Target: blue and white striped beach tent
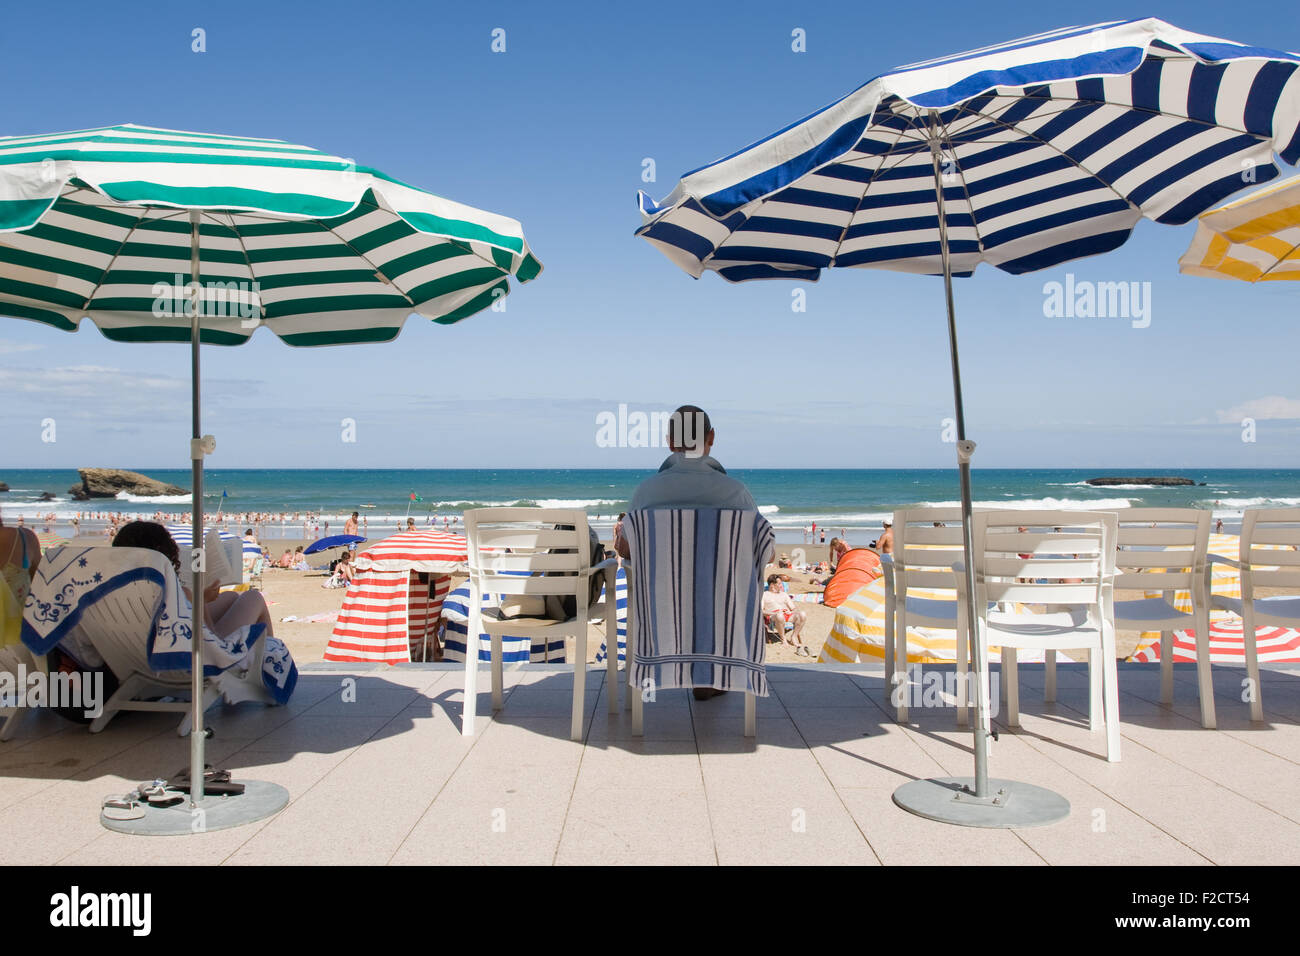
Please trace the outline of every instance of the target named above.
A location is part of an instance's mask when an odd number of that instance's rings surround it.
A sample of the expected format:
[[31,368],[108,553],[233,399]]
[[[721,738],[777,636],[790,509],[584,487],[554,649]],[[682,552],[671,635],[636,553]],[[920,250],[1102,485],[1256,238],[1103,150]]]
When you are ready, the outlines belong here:
[[1143,217],[1167,224],[1184,224],[1233,193],[1278,175],[1273,153],[1292,165],[1300,159],[1300,56],[1187,32],[1155,18],[1065,29],[898,69],[751,146],[687,174],[661,204],[641,195],[642,235],[693,277],[711,269],[731,281],[780,277],[811,281],[829,267],[875,268],[935,275],[942,273],[932,141],[937,142],[953,275],[969,275],[984,262],[1016,275],[1116,249]]
[[[442,620],[445,625],[444,660],[463,662],[465,657],[470,590],[468,582],[450,592],[442,604]],[[557,663],[566,661],[566,643],[564,637],[554,637],[548,642],[540,637],[535,644],[530,636],[514,637],[505,634],[502,639],[503,663]],[[616,620],[618,661],[623,663],[626,659],[627,578],[624,569],[619,567],[616,580]],[[489,635],[482,633],[479,642],[479,661],[491,663],[491,644]],[[595,660],[598,664],[606,662],[607,642],[602,638]],[[484,595],[482,599],[484,608],[495,606],[500,597]],[[604,600],[603,585],[598,600]]]
[[[243,541],[241,537],[225,530],[217,529],[221,540],[226,546],[227,554],[233,566],[238,569],[241,565],[243,556],[253,556],[262,554],[258,545]],[[192,525],[168,525],[167,530],[182,552],[182,564],[188,564],[185,553],[191,546],[193,535]],[[210,526],[207,531],[213,530]]]

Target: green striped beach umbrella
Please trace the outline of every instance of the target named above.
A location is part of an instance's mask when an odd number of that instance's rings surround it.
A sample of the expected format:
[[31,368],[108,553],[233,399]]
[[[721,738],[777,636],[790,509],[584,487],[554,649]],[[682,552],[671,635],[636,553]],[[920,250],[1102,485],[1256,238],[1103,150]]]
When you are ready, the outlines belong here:
[[425,192],[343,158],[279,141],[180,132],[131,125],[46,136],[0,138],[0,312],[70,330],[88,316],[110,340],[151,342],[191,340],[186,286],[191,280],[192,212],[197,212],[201,255],[202,343],[236,345],[263,324],[291,345],[306,346],[392,340],[413,311],[442,323],[454,323],[481,310],[509,291],[509,276],[526,282],[542,271],[515,220],[475,209]]
[[[510,290],[509,278],[527,282],[541,272],[517,221],[443,199],[344,158],[284,142],[124,125],[62,134],[0,138],[0,314],[74,331],[84,317],[94,322],[108,339],[136,342],[190,342],[192,371],[193,543],[201,549],[203,458],[216,444],[200,430],[200,343],[237,346],[264,325],[292,346],[316,346],[392,340],[412,312],[442,323],[455,323],[492,305]],[[203,802],[202,640],[193,642],[192,808]],[[193,572],[194,618],[203,621],[203,571]],[[250,805],[242,823],[275,811]]]

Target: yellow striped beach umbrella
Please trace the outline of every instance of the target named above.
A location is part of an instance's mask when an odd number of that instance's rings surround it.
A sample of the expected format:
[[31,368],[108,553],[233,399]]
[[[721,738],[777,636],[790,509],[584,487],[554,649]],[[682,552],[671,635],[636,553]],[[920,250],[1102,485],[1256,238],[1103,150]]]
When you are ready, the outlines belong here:
[[[881,577],[855,592],[837,608],[831,631],[818,657],[819,663],[853,663],[884,660],[886,591],[885,580]],[[907,629],[908,650],[907,663],[951,663],[956,661],[955,631],[913,627]],[[949,590],[913,588],[909,592],[912,597],[951,602],[953,592]],[[1022,662],[1042,661],[1041,651],[1022,650],[1017,658]],[[1000,647],[990,645],[988,660],[1000,660]]]
[[1181,273],[1251,282],[1300,280],[1300,177],[1293,177],[1281,183],[1201,215],[1191,244],[1179,262]]

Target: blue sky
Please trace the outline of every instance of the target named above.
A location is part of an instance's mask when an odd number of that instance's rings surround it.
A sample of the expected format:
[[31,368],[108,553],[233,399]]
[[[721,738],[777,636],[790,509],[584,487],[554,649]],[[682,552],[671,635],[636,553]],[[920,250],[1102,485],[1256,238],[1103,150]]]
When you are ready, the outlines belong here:
[[[1300,17],[1247,17],[1225,3],[971,3],[794,5],[764,2],[620,4],[281,3],[60,3],[57,30],[47,9],[25,4],[6,11],[0,42],[0,136],[128,123],[278,138],[349,157],[436,193],[519,219],[546,272],[511,296],[505,313],[486,312],[450,328],[413,317],[393,344],[294,350],[264,331],[240,349],[204,348],[204,427],[219,441],[212,467],[647,467],[660,450],[597,447],[596,415],[623,405],[646,412],[694,401],[712,413],[724,464],[753,467],[942,467],[954,462],[940,431],[953,406],[940,280],[865,270],[836,270],[807,286],[807,312],[791,311],[793,282],[729,285],[714,274],[694,282],[634,234],[638,188],[662,198],[682,174],[778,129],[892,67],[1062,26],[1152,15],[1198,32],[1281,49],[1300,50]],[[1179,276],[1177,263],[1194,229],[1143,223],[1120,251],[1017,278],[987,267],[955,285],[969,435],[979,442],[977,466],[1300,467],[1300,386],[1296,374],[1296,290]],[[112,344],[87,322],[76,335],[0,318],[0,467],[185,466],[189,431],[188,346]],[[1151,282],[1151,326],[1137,330],[1126,320],[1045,318],[1044,283],[1080,279]],[[356,443],[340,441],[342,418],[356,419]],[[1257,419],[1255,442],[1242,442],[1241,418]],[[491,52],[492,29],[506,30],[506,52]],[[206,53],[191,51],[193,28],[206,30]],[[44,418],[55,418],[57,441],[41,442]],[[806,31],[807,52],[791,51],[793,29]],[[642,182],[644,159],[654,159],[657,181]]]

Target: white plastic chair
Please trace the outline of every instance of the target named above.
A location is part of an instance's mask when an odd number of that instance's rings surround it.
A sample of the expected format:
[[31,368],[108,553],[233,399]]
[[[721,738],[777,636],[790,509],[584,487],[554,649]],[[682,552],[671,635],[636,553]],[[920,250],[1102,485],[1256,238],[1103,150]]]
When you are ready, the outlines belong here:
[[[1019,648],[1048,650],[1086,648],[1089,652],[1089,727],[1094,733],[1104,718],[1108,761],[1120,760],[1120,736],[1117,668],[1113,614],[1113,589],[1118,518],[1114,512],[990,511],[975,513],[973,528],[978,631],[985,662],[989,645],[1001,646],[1001,675],[1006,694],[1008,726],[1020,726],[1017,652]],[[961,562],[953,566],[958,593],[959,627],[965,630],[965,579]],[[1025,613],[988,607],[990,603],[1044,606],[1042,613]]]
[[[730,668],[745,675],[743,736],[755,738],[757,728],[756,697],[766,694],[765,639],[761,610],[764,569],[772,556],[774,533],[766,519],[756,513],[721,509],[659,508],[629,513],[624,520],[624,534],[633,555],[624,566],[627,577],[626,659],[629,705],[632,711],[632,734],[643,736],[643,688],[637,685],[637,642],[645,636],[653,646],[666,635],[683,632],[683,623],[714,635],[714,653],[698,652],[673,656],[679,666],[685,658]],[[685,615],[694,615],[693,590],[696,577],[688,569],[710,568],[714,581],[730,580],[731,593],[710,595],[715,617],[711,621],[685,620]],[[719,656],[717,640],[720,634],[730,634],[736,643],[727,656]],[[638,628],[638,617],[653,608],[651,629]],[[713,522],[710,534],[698,534],[704,521]],[[751,591],[752,604],[744,600],[745,591]],[[665,591],[673,599],[659,602]],[[718,575],[723,568],[733,573]]]
[[[1208,510],[1160,508],[1127,509],[1119,513],[1116,590],[1155,590],[1164,592],[1162,596],[1114,602],[1116,630],[1160,631],[1161,703],[1167,705],[1173,702],[1173,630],[1196,630],[1198,683],[1202,727],[1209,729],[1216,727],[1209,643],[1209,609],[1206,570],[1212,515]],[[1174,603],[1175,591],[1188,591],[1192,602],[1192,612],[1179,611]],[[1050,652],[1049,682],[1055,690],[1055,652]]]
[[[587,659],[587,632],[590,620],[604,621],[607,633],[615,633],[617,562],[611,558],[592,565],[587,516],[583,510],[527,508],[482,508],[464,512],[468,547],[470,594],[467,636],[465,697],[462,734],[473,735],[477,700],[478,635],[486,632],[491,640],[492,707],[495,712],[503,706],[502,635],[549,638],[558,635],[575,637],[572,658],[574,675],[571,740],[582,740]],[[540,617],[507,617],[500,608],[482,609],[482,594],[509,596],[573,596],[576,600],[576,614],[559,622]],[[604,575],[606,597],[592,605],[589,592],[592,576]],[[608,655],[609,693],[617,696],[617,653]],[[610,708],[617,709],[616,697]]]
[[[1206,591],[1211,593],[1212,608],[1230,611],[1242,619],[1251,721],[1263,721],[1262,688],[1259,674],[1256,628],[1260,625],[1300,628],[1300,549],[1300,508],[1251,509],[1244,512],[1240,543],[1239,559],[1235,560],[1210,554],[1206,571]],[[1241,599],[1213,595],[1209,584],[1214,563],[1223,563],[1239,570],[1241,582]],[[1254,598],[1256,587],[1284,588],[1297,591],[1297,595]]]
[[[965,676],[968,670],[969,653],[966,647],[966,632],[959,627],[953,563],[961,560],[963,552],[962,514],[959,508],[923,508],[895,511],[893,518],[893,554],[881,556],[886,586],[885,629],[885,670],[890,676],[886,689],[896,707],[896,718],[900,723],[908,720],[907,628],[911,626],[955,631],[958,723],[963,726],[967,720]],[[918,588],[954,592],[951,600],[918,597],[908,592]]]

